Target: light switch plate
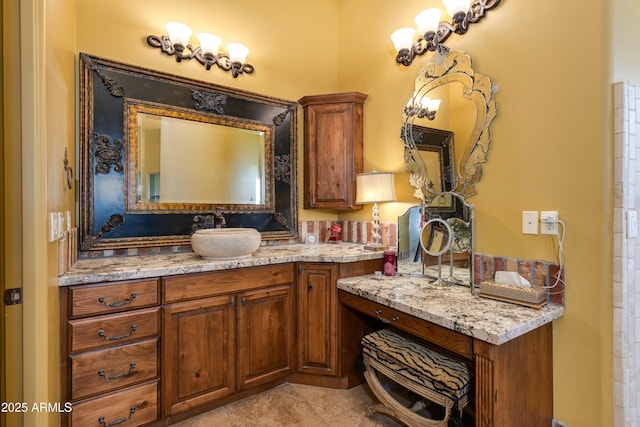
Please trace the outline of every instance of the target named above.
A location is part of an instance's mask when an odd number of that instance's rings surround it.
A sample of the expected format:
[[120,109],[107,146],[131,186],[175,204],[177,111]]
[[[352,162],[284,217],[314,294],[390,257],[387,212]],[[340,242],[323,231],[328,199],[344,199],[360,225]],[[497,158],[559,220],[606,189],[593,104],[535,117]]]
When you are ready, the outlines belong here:
[[538,234],[538,220],[539,216],[538,211],[522,211],[522,234]]

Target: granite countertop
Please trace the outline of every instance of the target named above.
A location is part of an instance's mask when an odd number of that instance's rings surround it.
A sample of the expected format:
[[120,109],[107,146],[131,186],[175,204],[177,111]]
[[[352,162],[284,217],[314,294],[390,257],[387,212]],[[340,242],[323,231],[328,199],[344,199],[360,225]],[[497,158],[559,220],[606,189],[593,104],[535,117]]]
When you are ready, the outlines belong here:
[[345,291],[439,325],[492,344],[499,345],[535,329],[564,315],[564,306],[550,303],[539,310],[518,305],[479,297],[472,295],[468,287],[453,285],[433,285],[429,279],[423,277],[407,276],[381,276],[369,275],[338,280],[338,288]]
[[136,256],[107,257],[80,259],[71,269],[59,278],[59,285],[64,286],[91,283],[149,278],[154,277],[240,268],[294,262],[331,262],[344,263],[383,258],[383,251],[365,251],[362,244],[348,243],[328,244],[320,243],[318,244],[300,244],[265,246],[261,247],[251,256],[234,260],[216,261],[203,259],[198,255],[194,253],[157,254]]

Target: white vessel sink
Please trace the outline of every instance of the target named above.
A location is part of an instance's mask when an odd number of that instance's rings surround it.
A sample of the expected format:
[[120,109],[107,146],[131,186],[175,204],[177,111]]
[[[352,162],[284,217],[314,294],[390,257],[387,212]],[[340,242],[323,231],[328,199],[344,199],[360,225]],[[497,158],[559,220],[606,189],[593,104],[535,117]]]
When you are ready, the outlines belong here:
[[235,259],[248,257],[259,248],[261,241],[261,235],[256,229],[250,228],[220,228],[216,229],[202,229],[195,232],[191,237],[191,243],[193,251],[197,254],[206,259],[225,260]]

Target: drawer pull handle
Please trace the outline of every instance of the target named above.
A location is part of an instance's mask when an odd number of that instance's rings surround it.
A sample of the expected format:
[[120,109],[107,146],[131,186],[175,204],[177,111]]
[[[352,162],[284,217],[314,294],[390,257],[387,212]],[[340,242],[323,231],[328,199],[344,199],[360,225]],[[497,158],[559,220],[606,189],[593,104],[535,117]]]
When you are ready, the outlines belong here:
[[107,303],[105,298],[101,296],[98,300],[99,303],[102,304],[107,307],[120,307],[131,303],[136,297],[136,293],[131,293],[131,296],[123,301],[118,301],[111,303]]
[[99,330],[98,335],[108,341],[114,341],[119,340],[130,337],[135,331],[136,331],[137,327],[134,323],[130,328],[130,332],[127,334],[116,335],[111,337],[107,337],[105,331],[101,329]]
[[104,416],[99,417],[98,421],[101,426],[104,427],[108,427],[117,425],[125,422],[129,420],[133,415],[136,411],[138,409],[144,409],[147,404],[145,400],[140,406],[136,407],[137,406],[132,406],[130,409],[129,416],[126,418],[120,418],[113,421],[109,423],[106,423],[105,418]]
[[102,369],[98,371],[98,375],[102,377],[106,380],[112,380],[122,378],[124,378],[136,375],[139,371],[135,370],[136,365],[135,362],[131,362],[130,365],[129,371],[122,373],[120,373],[109,376],[106,375],[104,370],[102,370]]

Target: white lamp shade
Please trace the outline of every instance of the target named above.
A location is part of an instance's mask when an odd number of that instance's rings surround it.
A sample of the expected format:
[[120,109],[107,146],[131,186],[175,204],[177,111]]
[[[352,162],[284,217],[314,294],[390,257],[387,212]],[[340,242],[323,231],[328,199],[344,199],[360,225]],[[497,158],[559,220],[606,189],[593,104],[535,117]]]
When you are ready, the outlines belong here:
[[450,16],[453,17],[458,13],[464,13],[466,14],[470,7],[471,0],[442,0]]
[[395,201],[394,176],[392,172],[374,172],[368,173],[356,174],[356,204],[362,204]]
[[415,30],[412,28],[401,28],[392,33],[391,38],[394,44],[395,50],[399,51],[403,49],[411,49],[413,42],[413,38],[415,34]]
[[213,34],[207,33],[199,33],[198,38],[200,43],[200,47],[203,53],[210,53],[214,55],[218,55],[220,45],[222,40],[217,36]]
[[439,26],[440,19],[441,15],[441,10],[437,8],[432,8],[421,11],[415,18],[415,22],[418,27],[420,34],[424,35],[425,34],[430,31],[436,32]]
[[169,35],[169,38],[172,44],[179,44],[185,46],[187,46],[192,33],[191,29],[187,26],[181,23],[175,22],[169,22],[165,25]]
[[227,46],[229,53],[229,59],[233,62],[245,63],[249,50],[246,46],[238,43],[229,43]]

